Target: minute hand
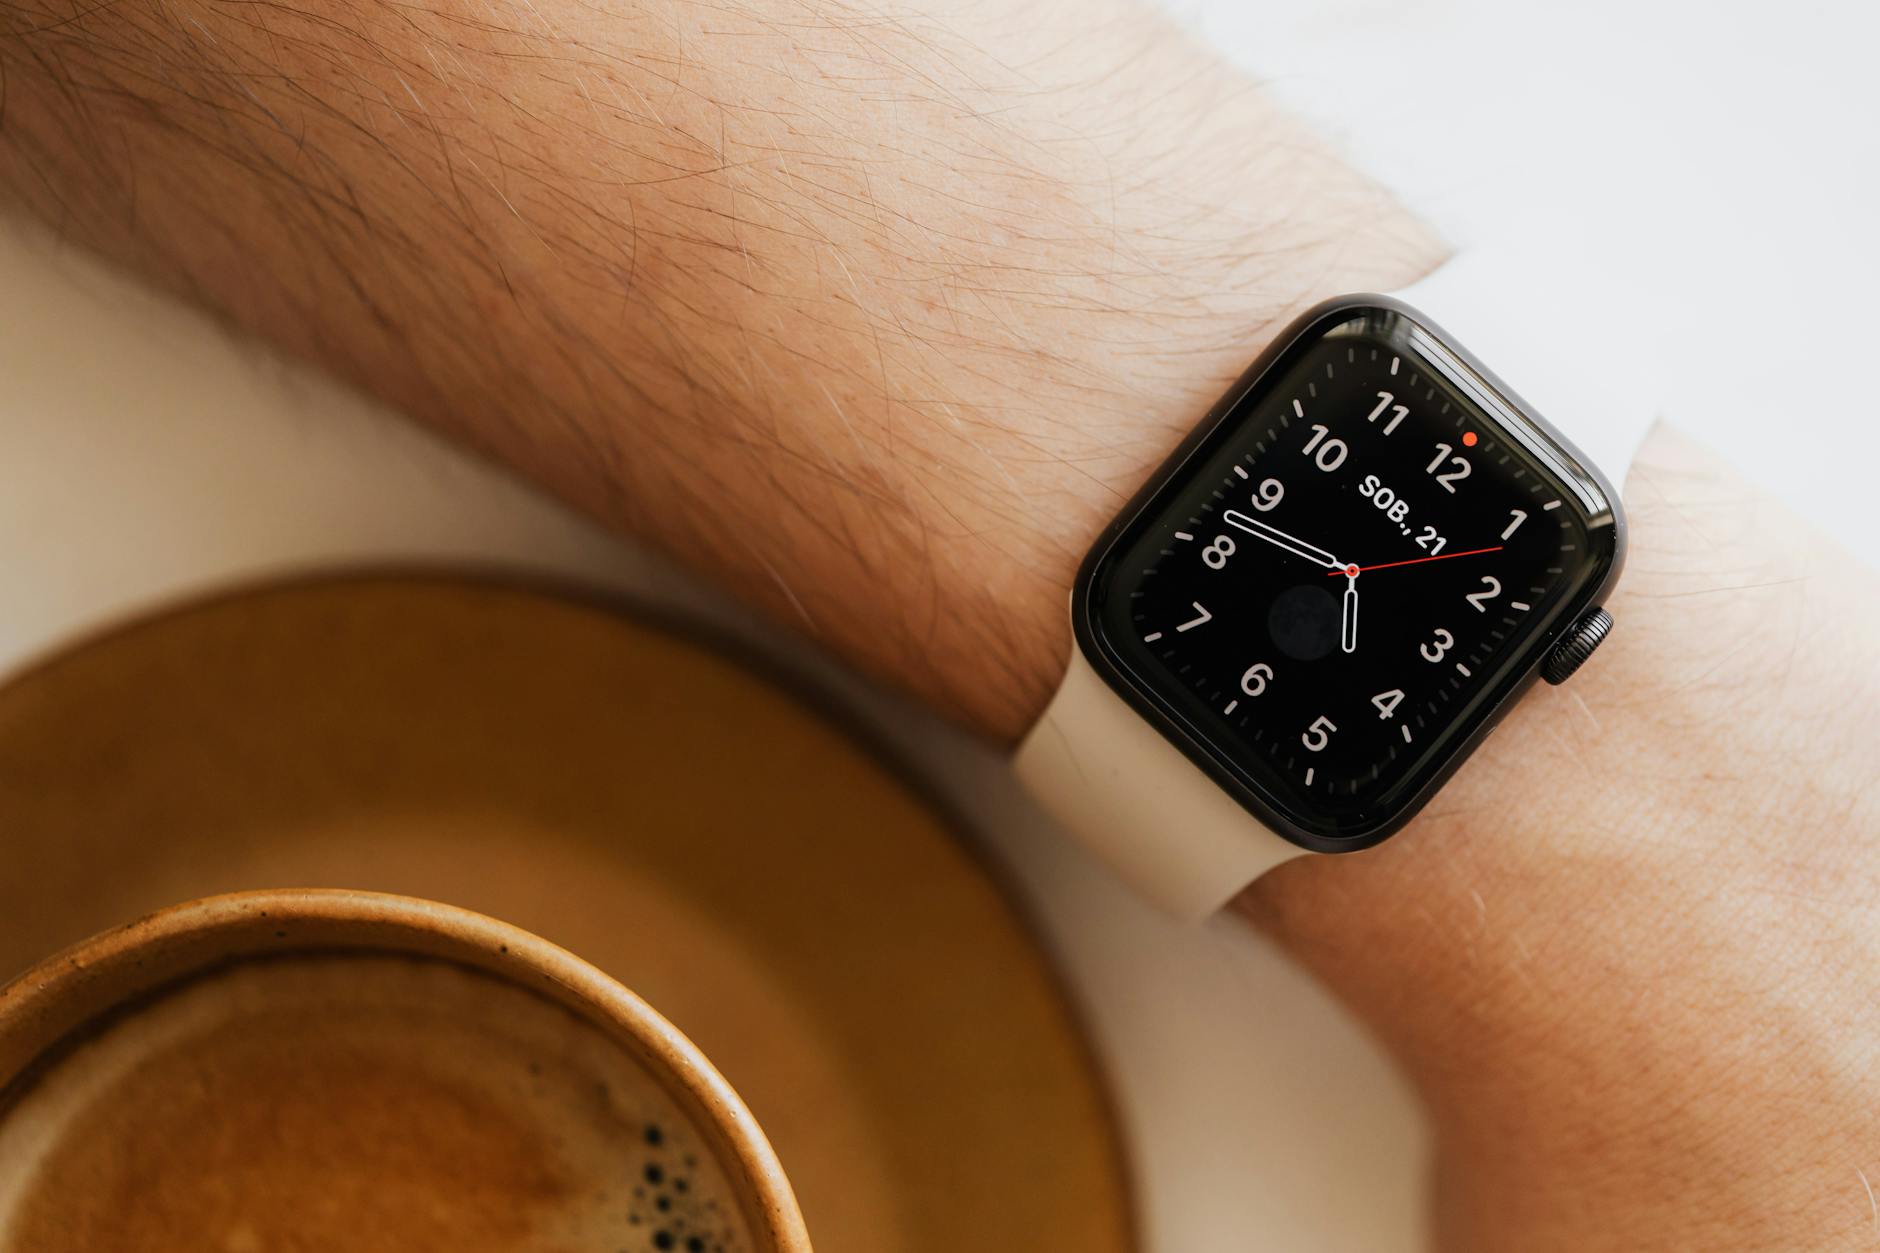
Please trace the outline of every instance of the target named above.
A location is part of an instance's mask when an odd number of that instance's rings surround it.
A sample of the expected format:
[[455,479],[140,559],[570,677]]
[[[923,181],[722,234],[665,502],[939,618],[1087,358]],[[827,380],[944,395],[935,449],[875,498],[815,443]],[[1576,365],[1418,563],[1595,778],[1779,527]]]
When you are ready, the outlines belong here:
[[1230,525],[1331,570],[1342,570],[1344,565],[1330,553],[1236,510],[1228,509],[1222,515],[1223,521]]

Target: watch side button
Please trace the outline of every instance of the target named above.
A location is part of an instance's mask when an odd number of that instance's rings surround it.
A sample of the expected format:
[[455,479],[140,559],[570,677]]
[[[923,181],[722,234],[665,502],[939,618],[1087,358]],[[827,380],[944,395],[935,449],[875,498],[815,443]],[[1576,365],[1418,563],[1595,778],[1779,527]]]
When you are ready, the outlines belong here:
[[1578,670],[1607,636],[1613,625],[1613,617],[1602,608],[1596,607],[1584,615],[1550,652],[1543,662],[1541,674],[1552,685],[1562,684]]

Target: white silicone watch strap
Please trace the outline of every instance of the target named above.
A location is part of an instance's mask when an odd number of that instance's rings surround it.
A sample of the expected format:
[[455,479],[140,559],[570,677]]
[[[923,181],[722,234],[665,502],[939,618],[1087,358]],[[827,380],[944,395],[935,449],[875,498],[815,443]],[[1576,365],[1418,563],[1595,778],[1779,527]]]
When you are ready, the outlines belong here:
[[[1074,644],[1068,672],[1045,714],[1020,746],[1014,765],[1021,779],[1051,814],[1156,905],[1181,918],[1198,919],[1219,908],[1267,869],[1305,851],[1262,825],[1109,687]],[[1538,413],[1554,424],[1618,487],[1654,415],[1653,394],[1625,365],[1632,358],[1613,319],[1628,304],[1575,268],[1573,283],[1561,282],[1559,265],[1542,256],[1490,249],[1468,252],[1397,295],[1476,356]],[[1600,307],[1574,307],[1569,294],[1587,291]]]
[[1213,912],[1260,873],[1304,851],[1263,826],[1118,695],[1074,646],[1069,668],[1049,707],[1019,748],[1014,767],[1027,788],[1060,823],[1156,905],[1177,916],[1193,920]]

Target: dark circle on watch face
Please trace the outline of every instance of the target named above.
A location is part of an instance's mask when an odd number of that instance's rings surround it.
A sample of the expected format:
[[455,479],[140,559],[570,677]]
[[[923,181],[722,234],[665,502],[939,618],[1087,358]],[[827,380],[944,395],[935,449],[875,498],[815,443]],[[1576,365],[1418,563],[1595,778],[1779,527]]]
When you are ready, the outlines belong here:
[[1289,589],[1275,598],[1268,615],[1269,632],[1280,652],[1288,658],[1310,661],[1324,657],[1338,647],[1341,624],[1341,608],[1338,598],[1328,589],[1320,585],[1308,584]]

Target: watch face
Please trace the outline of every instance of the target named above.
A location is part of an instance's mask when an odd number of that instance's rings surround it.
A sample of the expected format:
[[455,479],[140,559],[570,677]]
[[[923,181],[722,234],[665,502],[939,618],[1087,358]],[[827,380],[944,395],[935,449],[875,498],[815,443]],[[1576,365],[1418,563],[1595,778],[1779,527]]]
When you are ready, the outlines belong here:
[[1173,459],[1093,554],[1080,577],[1077,623],[1086,651],[1109,682],[1269,824],[1306,846],[1332,851],[1372,844],[1404,823],[1533,674],[1549,647],[1608,587],[1619,566],[1620,522],[1607,490],[1543,424],[1514,406],[1482,372],[1401,306],[1356,297],[1307,314],[1230,393],[1196,442]]

